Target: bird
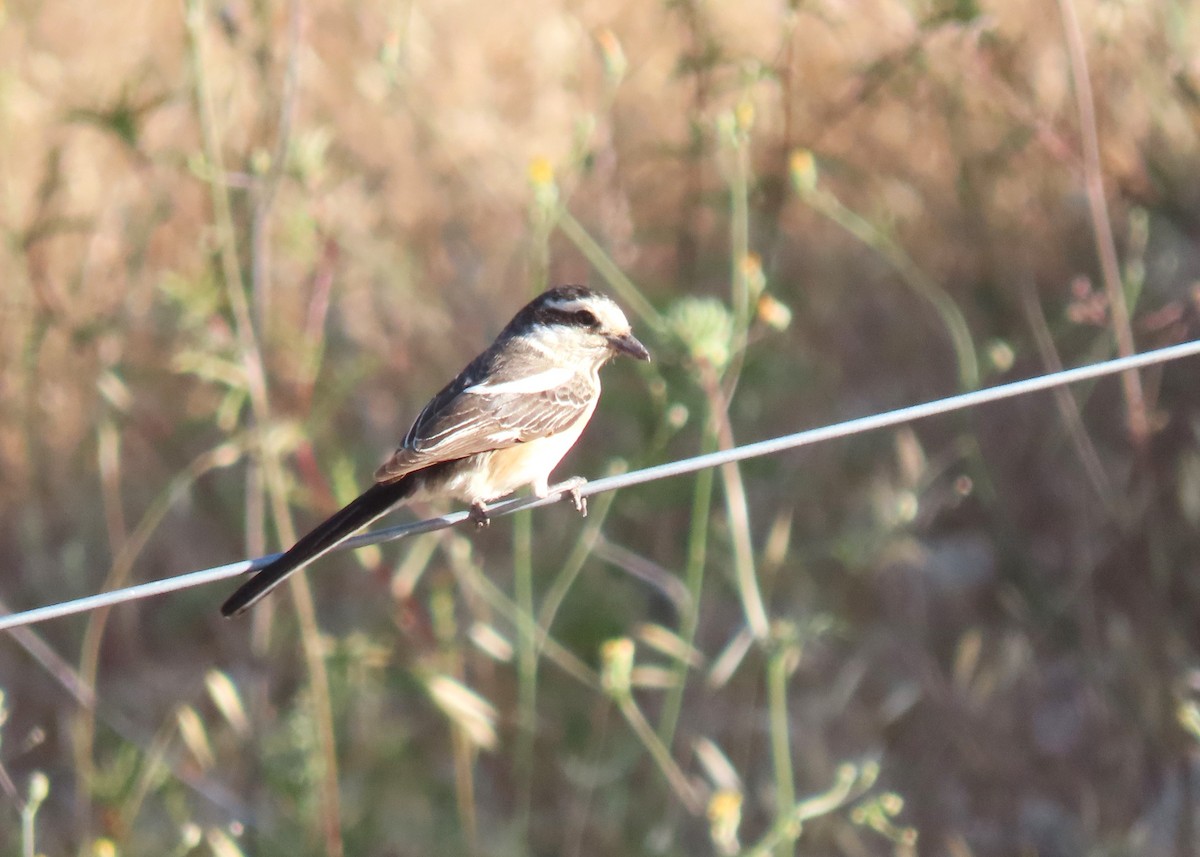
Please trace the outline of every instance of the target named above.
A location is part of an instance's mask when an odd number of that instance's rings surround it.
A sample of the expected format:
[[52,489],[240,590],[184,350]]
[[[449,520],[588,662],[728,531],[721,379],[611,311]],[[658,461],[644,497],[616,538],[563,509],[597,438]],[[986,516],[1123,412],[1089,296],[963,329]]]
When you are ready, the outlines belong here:
[[488,524],[488,503],[529,484],[535,497],[548,496],[551,491],[569,493],[582,515],[587,511],[579,490],[586,480],[576,477],[550,489],[549,475],[578,440],[593,413],[601,393],[599,369],[617,354],[648,361],[651,353],[632,333],[631,325],[617,303],[604,294],[580,285],[563,285],[545,291],[519,310],[494,341],[423,407],[397,449],[375,472],[374,483],[354,500],[321,523],[234,592],[220,608],[226,618],[242,614],[293,573],[318,558],[401,503],[419,499],[451,498],[469,503],[471,519],[480,527]]

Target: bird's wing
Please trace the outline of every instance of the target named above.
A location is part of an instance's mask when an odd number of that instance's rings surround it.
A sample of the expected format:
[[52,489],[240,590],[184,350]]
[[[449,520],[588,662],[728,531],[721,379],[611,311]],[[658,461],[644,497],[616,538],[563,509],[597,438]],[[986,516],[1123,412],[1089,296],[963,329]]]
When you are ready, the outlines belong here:
[[492,364],[472,365],[427,404],[392,457],[377,470],[375,477],[378,482],[389,482],[413,471],[439,462],[462,458],[555,434],[568,428],[586,412],[597,392],[595,379],[586,374],[545,362],[531,366],[525,360],[522,373],[509,372],[506,365],[493,360]]

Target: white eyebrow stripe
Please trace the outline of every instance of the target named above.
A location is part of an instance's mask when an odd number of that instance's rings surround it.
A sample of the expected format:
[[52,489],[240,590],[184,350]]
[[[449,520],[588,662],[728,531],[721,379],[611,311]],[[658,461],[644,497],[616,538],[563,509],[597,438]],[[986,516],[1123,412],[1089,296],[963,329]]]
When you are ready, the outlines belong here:
[[533,375],[499,383],[480,383],[464,389],[464,393],[482,395],[530,394],[545,392],[556,388],[568,382],[575,374],[575,370],[564,367],[557,367]]
[[571,298],[573,299],[560,300],[553,299],[546,302],[546,306],[557,311],[570,312],[589,307],[595,302],[582,299]]

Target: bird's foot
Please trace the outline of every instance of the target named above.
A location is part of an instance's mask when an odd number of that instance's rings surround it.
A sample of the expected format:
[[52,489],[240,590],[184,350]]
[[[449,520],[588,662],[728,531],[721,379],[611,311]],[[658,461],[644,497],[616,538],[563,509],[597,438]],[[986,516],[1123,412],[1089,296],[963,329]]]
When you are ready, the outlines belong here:
[[581,488],[587,484],[587,478],[576,476],[550,488],[548,493],[563,493],[570,499],[576,509],[583,517],[587,517],[587,499],[581,495]]
[[485,502],[481,500],[475,500],[470,504],[469,519],[475,523],[476,529],[482,529],[487,528],[490,524],[490,518],[488,508]]

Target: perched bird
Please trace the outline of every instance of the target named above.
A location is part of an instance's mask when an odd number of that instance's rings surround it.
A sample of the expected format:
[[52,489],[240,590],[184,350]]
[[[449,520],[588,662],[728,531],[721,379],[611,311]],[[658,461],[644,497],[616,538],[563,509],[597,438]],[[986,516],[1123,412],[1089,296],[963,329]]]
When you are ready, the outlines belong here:
[[[221,607],[226,618],[243,613],[293,572],[318,558],[404,500],[449,497],[469,502],[472,517],[480,527],[487,523],[487,503],[528,484],[537,497],[549,494],[548,476],[580,436],[595,409],[600,393],[599,368],[618,353],[649,361],[649,352],[633,335],[624,313],[610,298],[581,286],[560,286],[544,292],[519,311],[488,348],[425,405],[395,453],[376,471],[374,485],[303,537],[294,546],[239,588]],[[574,479],[553,490],[571,492],[578,510],[586,510],[578,491],[584,480]]]

